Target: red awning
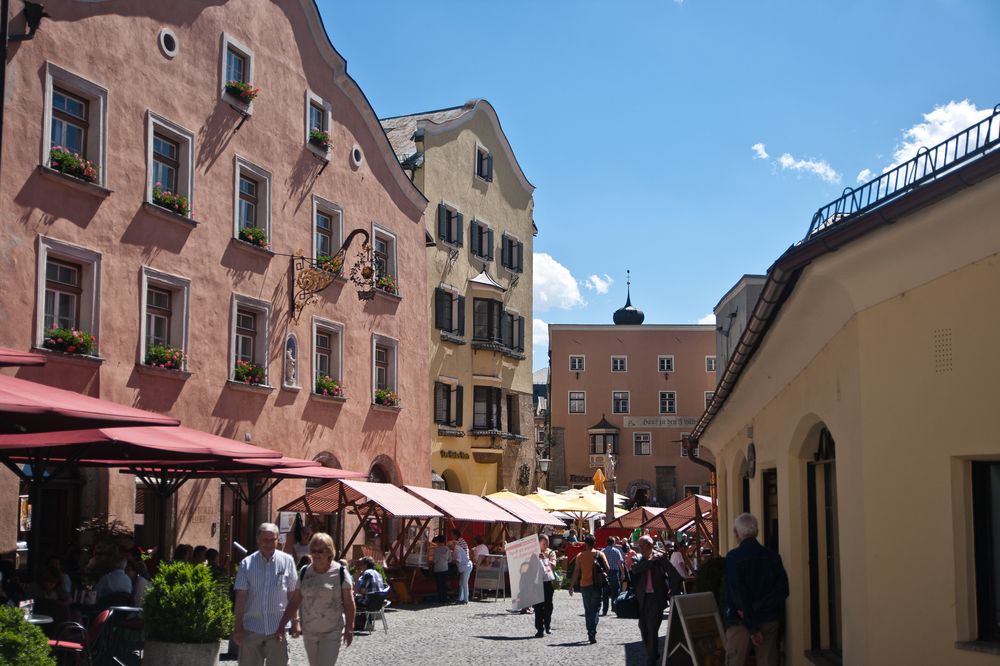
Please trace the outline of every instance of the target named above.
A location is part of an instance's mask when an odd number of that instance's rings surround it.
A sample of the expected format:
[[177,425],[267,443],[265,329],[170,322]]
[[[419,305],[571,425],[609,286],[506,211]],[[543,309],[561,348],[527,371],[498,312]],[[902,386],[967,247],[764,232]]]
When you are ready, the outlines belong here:
[[40,366],[46,363],[45,357],[39,354],[31,353],[4,347],[0,347],[0,367],[27,366]]
[[131,426],[177,426],[180,422],[174,418],[61,389],[0,374],[0,424],[30,432],[39,432],[100,427]]
[[547,525],[561,527],[566,527],[563,522],[553,517],[548,513],[530,501],[520,498],[498,497],[485,497],[486,500],[497,505],[506,511],[521,519],[525,523],[536,525]]
[[307,512],[315,514],[330,514],[340,512],[347,505],[342,503],[342,493],[348,504],[374,503],[381,513],[397,518],[440,518],[442,514],[425,503],[394,485],[345,479],[333,481],[309,492],[279,509],[278,512]]
[[673,533],[680,529],[687,529],[689,525],[697,520],[705,522],[710,520],[715,507],[711,497],[698,495],[691,495],[667,508],[647,522],[641,527],[660,530],[667,529]]
[[301,467],[276,469],[272,472],[278,476],[297,478],[316,478],[339,479],[362,479],[367,478],[367,474],[362,472],[356,472],[335,468],[323,466],[311,466],[309,467]]
[[478,496],[435,489],[413,486],[405,486],[405,489],[439,510],[452,519],[460,521],[522,523],[522,520],[494,504]]
[[636,508],[606,524],[604,528],[616,528],[635,529],[641,527],[646,523],[667,510],[665,508],[657,507],[644,507]]

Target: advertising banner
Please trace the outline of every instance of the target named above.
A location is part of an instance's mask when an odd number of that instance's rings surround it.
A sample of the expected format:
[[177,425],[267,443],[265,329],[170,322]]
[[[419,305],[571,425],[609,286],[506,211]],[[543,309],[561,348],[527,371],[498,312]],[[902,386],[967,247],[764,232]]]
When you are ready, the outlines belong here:
[[511,592],[512,611],[518,611],[544,601],[542,564],[538,556],[540,551],[537,535],[532,535],[522,539],[507,543],[505,552],[509,573]]

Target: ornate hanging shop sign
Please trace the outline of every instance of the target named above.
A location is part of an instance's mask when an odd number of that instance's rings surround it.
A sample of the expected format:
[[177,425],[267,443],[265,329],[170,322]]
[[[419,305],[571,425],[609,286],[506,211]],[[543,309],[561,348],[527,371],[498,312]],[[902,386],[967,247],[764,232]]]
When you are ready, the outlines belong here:
[[291,258],[294,277],[290,308],[296,323],[305,307],[318,301],[317,294],[327,288],[335,279],[343,274],[350,245],[357,236],[363,236],[362,244],[348,273],[349,278],[358,288],[359,299],[364,300],[372,298],[375,284],[374,256],[369,242],[370,238],[369,233],[361,228],[351,232],[337,252],[333,255],[320,255],[314,258],[304,257],[300,251]]

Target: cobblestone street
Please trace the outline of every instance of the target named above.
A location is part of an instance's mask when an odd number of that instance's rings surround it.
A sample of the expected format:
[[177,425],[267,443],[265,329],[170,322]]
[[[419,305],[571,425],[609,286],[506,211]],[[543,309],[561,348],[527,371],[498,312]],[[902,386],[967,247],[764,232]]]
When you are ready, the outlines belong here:
[[[636,620],[620,620],[612,613],[600,618],[597,644],[588,644],[582,611],[582,598],[578,595],[570,597],[566,591],[557,591],[555,595],[552,633],[542,638],[534,638],[533,616],[507,613],[505,609],[509,600],[490,602],[472,602],[468,605],[391,607],[387,614],[389,631],[386,635],[378,622],[374,633],[357,635],[351,647],[342,649],[338,664],[381,666],[397,660],[413,665],[496,665],[513,663],[515,653],[517,663],[525,665],[546,665],[564,663],[617,664],[638,665],[644,663],[644,654]],[[290,639],[291,665],[305,666],[307,662],[301,639]],[[666,631],[666,617],[661,630],[661,637]]]

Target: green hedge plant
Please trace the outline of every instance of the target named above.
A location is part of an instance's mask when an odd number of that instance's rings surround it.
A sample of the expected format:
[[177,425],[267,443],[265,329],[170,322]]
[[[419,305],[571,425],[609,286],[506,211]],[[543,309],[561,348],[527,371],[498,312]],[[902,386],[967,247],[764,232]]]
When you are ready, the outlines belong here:
[[49,651],[48,640],[40,628],[29,623],[20,609],[7,606],[0,606],[0,663],[9,666],[55,666],[56,662]]
[[227,637],[232,633],[234,622],[233,608],[229,595],[229,580],[217,581],[208,565],[177,562],[161,564],[146,593],[143,608],[144,622],[147,638],[157,641],[176,643],[206,643],[215,642]]

